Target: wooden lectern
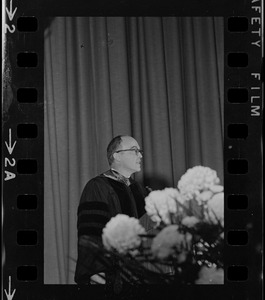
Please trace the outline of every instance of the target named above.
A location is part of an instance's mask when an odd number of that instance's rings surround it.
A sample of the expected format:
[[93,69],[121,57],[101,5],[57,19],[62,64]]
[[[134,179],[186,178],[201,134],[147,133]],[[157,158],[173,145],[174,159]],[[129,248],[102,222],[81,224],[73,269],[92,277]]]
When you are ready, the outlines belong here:
[[[155,224],[146,213],[139,219],[141,225],[144,227],[148,235],[149,234],[157,234],[158,232],[156,228],[155,230]],[[162,272],[162,273],[169,274],[174,274],[173,267],[166,266],[162,264],[157,264],[157,265]],[[146,268],[151,271],[156,272],[158,272],[157,268],[156,268],[150,263],[144,263],[145,268]],[[151,238],[147,240],[146,243],[147,246],[151,246],[152,240]]]

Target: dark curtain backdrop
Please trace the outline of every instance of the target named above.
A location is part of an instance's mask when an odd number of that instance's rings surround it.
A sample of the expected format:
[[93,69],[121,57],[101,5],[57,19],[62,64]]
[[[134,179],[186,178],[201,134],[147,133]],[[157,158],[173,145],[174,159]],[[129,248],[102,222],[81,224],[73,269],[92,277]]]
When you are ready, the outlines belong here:
[[143,171],[136,175],[136,179],[153,188],[176,187],[180,176],[190,167],[197,165],[209,166],[217,171],[222,181],[223,174],[223,18],[206,17],[183,18],[173,17],[58,17],[53,20],[45,33],[45,204],[45,222],[44,259],[45,283],[64,284],[73,283],[77,247],[76,212],[83,187],[88,180],[107,169],[106,148],[112,137],[121,134],[128,134],[136,138],[144,151]]

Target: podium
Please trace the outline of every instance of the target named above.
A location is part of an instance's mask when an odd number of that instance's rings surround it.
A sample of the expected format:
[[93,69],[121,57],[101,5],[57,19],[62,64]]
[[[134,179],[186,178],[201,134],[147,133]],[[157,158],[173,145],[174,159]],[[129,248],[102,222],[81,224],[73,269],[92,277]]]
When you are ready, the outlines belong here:
[[[157,234],[158,232],[159,231],[155,228],[155,224],[146,213],[139,219],[140,224],[145,228],[147,234]],[[174,271],[173,267],[170,267],[163,264],[159,264],[158,263],[156,264],[163,274],[173,274],[174,272]],[[152,265],[151,263],[146,262],[142,264],[144,265],[144,267],[149,270],[155,272],[159,272],[157,268]],[[147,240],[145,243],[146,246],[151,246],[152,240],[152,238],[147,238]]]

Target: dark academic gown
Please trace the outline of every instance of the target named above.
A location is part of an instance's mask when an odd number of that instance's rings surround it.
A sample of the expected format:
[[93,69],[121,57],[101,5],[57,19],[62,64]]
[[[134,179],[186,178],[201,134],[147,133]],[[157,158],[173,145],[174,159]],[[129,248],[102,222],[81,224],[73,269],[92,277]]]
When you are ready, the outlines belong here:
[[106,268],[95,256],[89,249],[89,244],[86,237],[92,237],[101,243],[102,230],[110,219],[118,214],[126,214],[132,217],[139,218],[145,214],[145,203],[144,199],[148,192],[138,183],[131,179],[131,185],[129,186],[122,182],[110,178],[103,175],[101,175],[94,178],[88,182],[83,191],[78,209],[78,222],[77,226],[78,230],[78,256],[75,275],[75,281],[79,284],[88,284],[92,275],[102,272],[106,273],[106,278],[108,275],[110,270],[106,270]]

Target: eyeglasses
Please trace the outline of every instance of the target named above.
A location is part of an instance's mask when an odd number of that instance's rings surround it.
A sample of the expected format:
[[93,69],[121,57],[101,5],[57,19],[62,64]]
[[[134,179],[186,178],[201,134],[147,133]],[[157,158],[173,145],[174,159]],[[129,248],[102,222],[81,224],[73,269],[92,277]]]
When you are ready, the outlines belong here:
[[143,150],[141,150],[137,148],[130,148],[132,149],[127,149],[115,151],[115,153],[123,152],[130,151],[134,151],[137,156],[139,153],[143,156]]

